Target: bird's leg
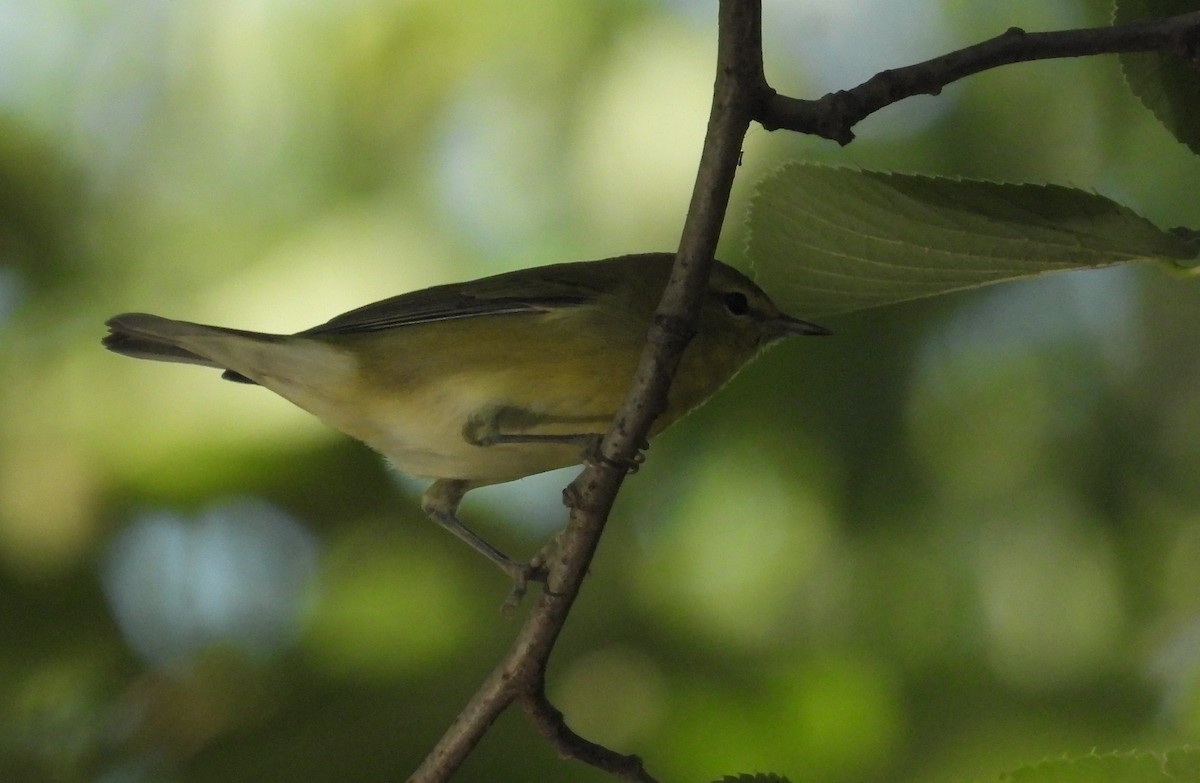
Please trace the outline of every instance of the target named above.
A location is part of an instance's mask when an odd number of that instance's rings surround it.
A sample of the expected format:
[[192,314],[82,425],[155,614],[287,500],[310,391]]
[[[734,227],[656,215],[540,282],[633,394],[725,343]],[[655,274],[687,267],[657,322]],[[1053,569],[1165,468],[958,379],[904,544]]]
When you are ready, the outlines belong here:
[[429,517],[495,564],[513,580],[513,588],[504,605],[507,609],[514,607],[520,602],[530,581],[545,582],[546,568],[543,563],[522,564],[510,558],[480,536],[461,523],[457,517],[457,509],[464,495],[473,485],[467,480],[443,479],[434,482],[424,494],[421,507]]
[[[603,465],[632,473],[637,472],[645,458],[644,453],[649,447],[649,441],[642,441],[636,454],[627,460],[614,460],[603,455],[600,449],[603,434],[593,432],[559,433],[549,434],[529,432],[533,427],[567,423],[564,419],[545,416],[514,407],[502,407],[488,410],[470,417],[463,429],[463,437],[470,444],[482,447],[504,444],[553,444],[576,445],[581,449],[580,462],[586,465]],[[579,417],[578,424],[591,423],[600,426],[609,421],[611,416]]]
[[531,432],[534,427],[567,424],[603,423],[609,420],[603,417],[583,417],[569,420],[547,416],[515,407],[501,407],[486,410],[472,415],[463,427],[463,437],[469,443],[476,446],[485,447],[502,444],[554,444],[577,445],[584,449],[601,436],[588,432],[566,433],[539,433]]
[[[468,443],[483,448],[499,445],[546,444],[577,445],[581,450],[580,462],[587,464],[598,462],[630,471],[636,471],[643,459],[640,452],[631,460],[621,463],[603,458],[598,449],[603,436],[594,432],[558,433],[532,432],[533,428],[567,424],[564,420],[513,407],[498,407],[484,410],[471,416],[463,427],[462,436]],[[558,542],[557,535],[527,565],[514,561],[461,523],[455,513],[465,493],[474,486],[471,481],[460,479],[442,479],[435,482],[424,495],[423,508],[431,518],[493,562],[513,579],[513,589],[504,608],[512,608],[521,600],[529,581],[545,582],[548,572],[547,564]],[[572,424],[600,426],[609,420],[606,416],[572,418]]]

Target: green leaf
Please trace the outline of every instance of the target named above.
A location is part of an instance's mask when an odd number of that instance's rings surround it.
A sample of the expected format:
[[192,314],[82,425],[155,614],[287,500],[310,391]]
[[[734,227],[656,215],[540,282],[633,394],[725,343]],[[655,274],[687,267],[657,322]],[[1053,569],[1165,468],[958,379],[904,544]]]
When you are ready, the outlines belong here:
[[787,778],[772,774],[756,773],[758,774],[745,774],[737,776],[726,776],[713,783],[791,783]]
[[[1120,59],[1126,81],[1132,91],[1139,99],[1175,137],[1200,155],[1200,70],[1190,65],[1180,55],[1159,53],[1122,53]],[[1114,24],[1122,24],[1140,20],[1162,18],[1200,10],[1200,3],[1195,0],[1120,0],[1115,4]]]
[[1164,754],[1144,753],[1115,753],[1045,761],[1002,776],[1001,783],[1197,783],[1200,779],[1200,750],[1172,750]]
[[762,181],[749,209],[749,255],[758,281],[785,310],[813,317],[868,308],[1054,272],[1106,266],[1134,261],[1159,260],[1179,267],[1200,257],[1200,243],[1186,232],[1163,231],[1129,209],[1097,194],[1055,185],[1008,184],[867,171],[806,164],[789,164]]

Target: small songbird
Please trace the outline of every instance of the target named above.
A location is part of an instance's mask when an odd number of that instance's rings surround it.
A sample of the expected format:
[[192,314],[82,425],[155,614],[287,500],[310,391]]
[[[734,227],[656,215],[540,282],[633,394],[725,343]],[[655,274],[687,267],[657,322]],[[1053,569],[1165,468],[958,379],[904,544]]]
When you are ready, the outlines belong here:
[[[403,294],[347,312],[323,324],[292,335],[257,333],[128,312],[108,320],[104,347],[134,358],[197,364],[221,369],[225,379],[263,386],[379,452],[404,473],[434,480],[421,500],[425,513],[499,566],[521,586],[529,575],[528,567],[509,558],[457,520],[457,509],[466,491],[584,462],[586,450],[605,432],[626,394],[675,256],[662,252],[534,268]],[[742,273],[718,261],[713,268],[694,337],[682,357],[664,413],[656,420],[651,435],[659,433],[714,394],[765,347],[787,336],[828,334],[826,329],[782,313],[765,293]]]

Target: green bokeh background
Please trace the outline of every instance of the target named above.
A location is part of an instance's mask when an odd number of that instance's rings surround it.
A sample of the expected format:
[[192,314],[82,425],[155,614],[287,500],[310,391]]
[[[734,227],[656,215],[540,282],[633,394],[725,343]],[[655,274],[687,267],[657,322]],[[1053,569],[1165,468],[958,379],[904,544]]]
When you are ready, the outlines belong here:
[[[389,473],[380,459],[262,390],[226,383],[200,368],[132,363],[99,349],[104,318],[129,309],[260,330],[293,331],[391,293],[537,264],[674,247],[688,200],[712,85],[716,8],[709,2],[184,0],[172,4],[0,1],[0,780],[98,783],[401,780],[415,767],[507,645],[520,620],[497,613],[507,587],[495,571],[419,514],[420,485]],[[652,448],[645,468],[629,480],[550,673],[550,695],[585,736],[642,756],[661,780],[698,781],[763,769],[815,782],[990,780],[1013,766],[1064,753],[1187,745],[1200,734],[1200,289],[1148,267],[1069,275],[832,319],[836,337],[778,347]],[[1122,200],[1162,226],[1197,225],[1199,165],[1128,93],[1114,58],[1015,65],[868,118],[852,146],[751,130],[721,256],[744,267],[742,214],[756,178],[788,159],[954,175],[1070,183]],[[1037,30],[1105,23],[1101,2],[767,2],[767,74],[781,92],[811,97],[1017,26]],[[571,471],[473,493],[463,514],[509,553],[531,555],[564,519],[558,496]],[[607,781],[598,771],[560,761],[515,710],[501,719],[456,779]]]

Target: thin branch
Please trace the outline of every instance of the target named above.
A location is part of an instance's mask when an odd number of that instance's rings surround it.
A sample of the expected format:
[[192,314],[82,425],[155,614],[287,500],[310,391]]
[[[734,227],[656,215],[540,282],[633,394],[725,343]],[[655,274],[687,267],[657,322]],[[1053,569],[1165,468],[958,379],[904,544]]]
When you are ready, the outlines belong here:
[[907,67],[883,71],[852,89],[828,94],[817,100],[802,100],[772,93],[764,103],[762,113],[755,117],[768,130],[784,129],[821,136],[845,145],[854,139],[852,127],[867,116],[895,102],[920,94],[936,95],[947,85],[962,78],[993,68],[1019,62],[1117,53],[1158,51],[1175,53],[1196,64],[1200,50],[1200,15],[1199,11],[1166,18],[1116,26],[1051,32],[1029,33],[1015,27],[996,37],[969,47]]
[[589,741],[573,731],[566,724],[562,714],[545,696],[543,684],[534,690],[522,696],[521,703],[539,733],[552,744],[563,758],[572,758],[603,770],[622,780],[632,783],[658,783],[647,771],[640,757],[618,753],[602,745]]
[[487,678],[409,779],[409,783],[441,783],[448,780],[463,762],[499,716],[513,701],[515,694],[507,685],[511,678],[507,670],[512,655],[511,652]]
[[598,456],[563,493],[571,515],[553,556],[547,559],[547,585],[503,660],[492,672],[409,780],[413,783],[441,783],[448,780],[502,712],[520,699],[538,728],[553,739],[557,747],[572,756],[639,783],[653,783],[636,757],[624,756],[573,734],[544,695],[543,682],[547,663],[587,573],[617,493],[656,417],[664,410],[675,369],[694,330],[728,204],[743,139],[751,120],[769,94],[762,69],[761,0],[720,0],[717,69],[712,108],[697,177],[673,271],[647,337],[647,344],[626,400],[599,447]]

